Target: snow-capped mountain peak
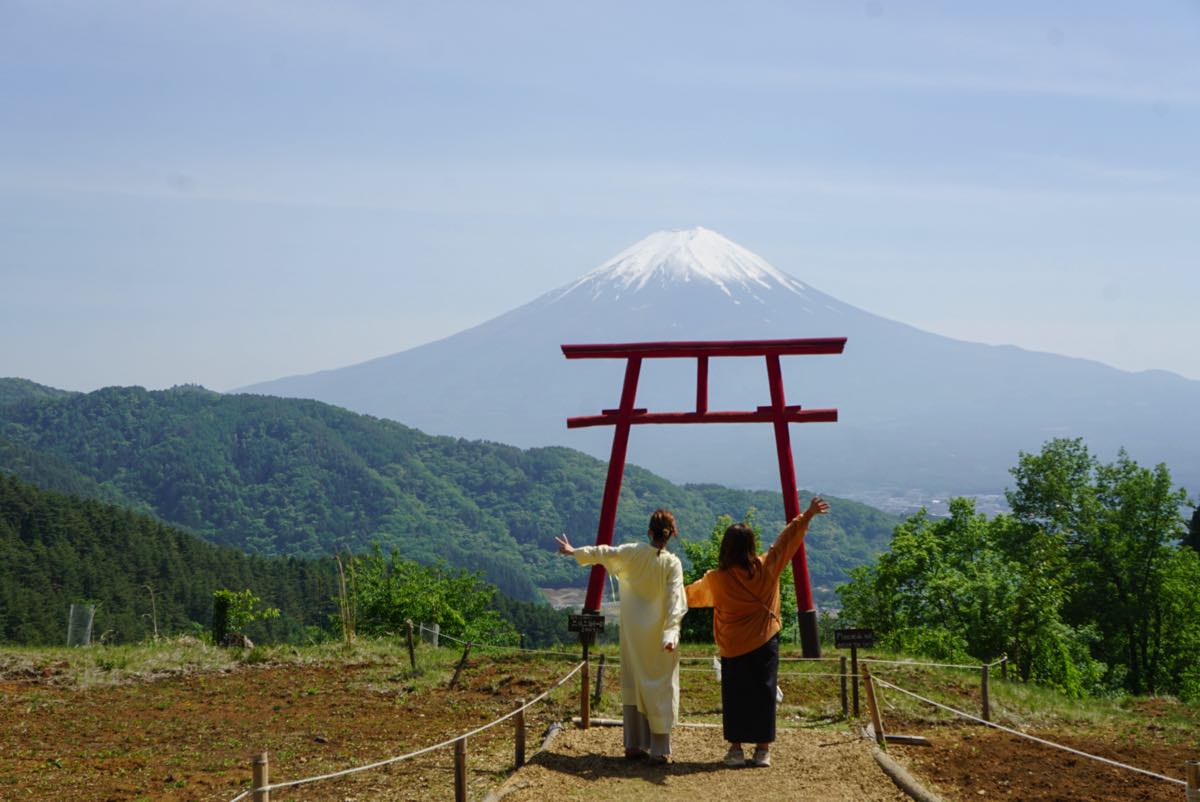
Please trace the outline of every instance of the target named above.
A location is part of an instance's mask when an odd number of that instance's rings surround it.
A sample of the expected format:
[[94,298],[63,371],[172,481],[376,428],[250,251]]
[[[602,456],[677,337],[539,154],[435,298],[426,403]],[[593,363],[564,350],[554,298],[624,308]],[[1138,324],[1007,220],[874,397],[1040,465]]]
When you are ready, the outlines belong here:
[[655,232],[615,256],[561,291],[558,298],[578,289],[588,289],[594,298],[610,294],[619,295],[638,291],[650,285],[659,286],[696,282],[713,284],[731,298],[738,291],[758,297],[756,292],[778,288],[801,294],[806,288],[804,284],[778,270],[756,254],[713,231],[702,227]]

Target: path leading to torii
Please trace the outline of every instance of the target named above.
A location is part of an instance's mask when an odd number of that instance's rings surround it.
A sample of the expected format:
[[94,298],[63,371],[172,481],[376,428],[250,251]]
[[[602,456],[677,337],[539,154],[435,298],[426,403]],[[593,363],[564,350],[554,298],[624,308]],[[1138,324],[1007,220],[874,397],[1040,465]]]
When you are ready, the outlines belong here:
[[585,731],[569,727],[552,740],[547,750],[538,753],[500,788],[502,802],[544,802],[548,800],[722,800],[804,800],[808,802],[909,802],[873,759],[869,742],[852,737],[848,729],[780,730],[772,753],[773,765],[769,768],[728,769],[721,761],[725,748],[719,729],[678,727],[672,732],[674,762],[666,766],[653,766],[644,761],[626,761],[622,755],[622,735],[620,727],[594,727]]

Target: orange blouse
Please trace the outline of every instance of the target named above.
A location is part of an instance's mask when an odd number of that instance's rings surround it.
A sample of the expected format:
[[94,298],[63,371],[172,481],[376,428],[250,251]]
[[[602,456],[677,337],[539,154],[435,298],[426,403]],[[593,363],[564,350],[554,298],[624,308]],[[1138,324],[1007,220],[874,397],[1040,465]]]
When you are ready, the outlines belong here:
[[781,629],[779,577],[804,540],[812,516],[806,512],[794,519],[784,528],[766,554],[755,557],[753,574],[738,566],[725,571],[717,569],[707,571],[704,576],[686,587],[688,608],[714,607],[713,636],[722,657],[736,657],[750,652],[764,644]]

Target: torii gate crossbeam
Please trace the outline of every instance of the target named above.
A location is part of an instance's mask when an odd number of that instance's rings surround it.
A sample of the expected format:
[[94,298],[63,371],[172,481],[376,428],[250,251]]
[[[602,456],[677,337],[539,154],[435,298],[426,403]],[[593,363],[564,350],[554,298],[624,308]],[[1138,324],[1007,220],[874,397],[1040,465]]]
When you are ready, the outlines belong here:
[[[567,344],[561,346],[566,359],[624,358],[627,364],[618,408],[606,409],[598,415],[567,418],[568,428],[614,425],[614,435],[595,544],[611,545],[631,426],[656,424],[769,422],[773,424],[786,521],[800,513],[788,423],[837,422],[837,409],[804,409],[786,404],[780,360],[784,355],[842,354],[847,338],[817,338],[776,340],[664,342],[613,344]],[[710,358],[756,356],[765,358],[771,403],[751,411],[709,411],[708,406],[708,363]],[[693,358],[697,359],[696,404],[693,412],[654,412],[634,407],[642,360],[656,358]],[[798,606],[803,654],[807,657],[820,656],[816,611],[808,573],[805,547],[802,543],[792,562]],[[593,565],[583,610],[598,613],[605,575],[603,566]]]

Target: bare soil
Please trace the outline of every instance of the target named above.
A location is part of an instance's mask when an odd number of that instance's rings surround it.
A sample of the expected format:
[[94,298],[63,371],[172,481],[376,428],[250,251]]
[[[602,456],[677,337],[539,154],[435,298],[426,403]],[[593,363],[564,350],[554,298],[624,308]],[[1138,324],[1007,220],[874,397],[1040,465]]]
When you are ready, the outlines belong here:
[[[470,660],[456,690],[448,690],[441,671],[433,688],[407,675],[407,665],[289,666],[247,666],[232,671],[87,689],[58,685],[52,675],[0,682],[0,800],[170,800],[229,800],[249,786],[251,754],[268,751],[272,782],[297,779],[373,762],[442,741],[509,712],[518,698],[532,699],[571,667],[570,661],[504,659],[485,655]],[[431,800],[453,798],[452,750],[443,749],[418,758],[344,778],[273,793],[272,800]],[[512,729],[503,724],[469,741],[471,798],[479,798],[503,779],[512,762]],[[527,718],[532,747],[550,722],[571,715],[563,705],[570,689],[565,686]]]
[[[903,727],[904,733],[924,735],[932,740],[932,747],[889,746],[889,750],[924,786],[950,800],[963,800],[1000,797],[1028,802],[1066,802],[1070,800],[1180,802],[1185,790],[1177,785],[1058,750],[1019,737],[980,726],[949,725],[934,727]],[[1145,743],[1115,742],[1098,735],[1083,737],[1060,733],[1038,732],[1030,733],[1076,749],[1182,780],[1185,751],[1177,745]]]

